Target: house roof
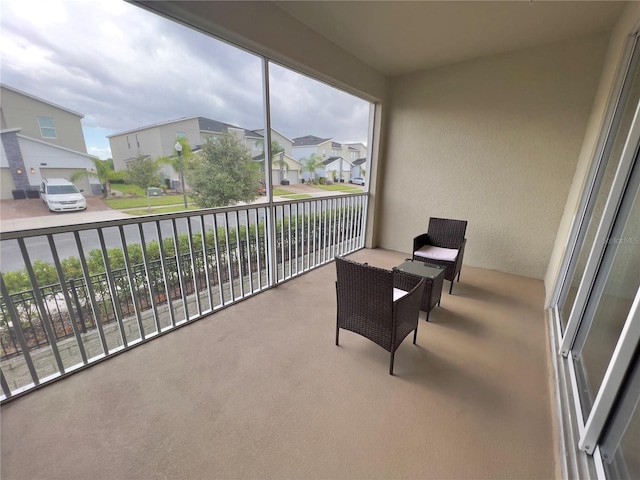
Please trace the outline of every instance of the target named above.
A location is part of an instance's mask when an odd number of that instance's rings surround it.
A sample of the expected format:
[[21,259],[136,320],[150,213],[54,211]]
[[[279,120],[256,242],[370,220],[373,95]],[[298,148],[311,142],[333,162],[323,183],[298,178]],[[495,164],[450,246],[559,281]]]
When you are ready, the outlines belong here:
[[357,159],[352,162],[351,163],[355,166],[361,165],[362,164],[366,162],[366,157],[362,157],[364,158]]
[[228,129],[231,128],[239,129],[244,131],[245,136],[257,138],[263,138],[262,135],[256,132],[229,124],[201,116],[193,116],[191,117],[184,117],[177,119],[160,122],[108,135],[107,138],[110,138],[123,135],[161,126],[184,121],[189,120],[197,119],[200,131],[206,131],[218,133],[228,133]]
[[321,138],[310,135],[293,139],[293,147],[308,146],[312,146],[322,144],[332,139],[330,138]]
[[49,105],[67,112],[80,117],[80,118],[84,118],[84,114],[77,112],[67,108],[46,100],[9,86],[3,83],[0,83],[1,87],[19,94]]
[[[271,130],[284,138],[290,142],[293,143],[293,140],[288,137],[279,131],[272,127]],[[265,136],[261,133],[259,132],[264,131],[264,128],[259,128],[257,129],[253,129],[252,131],[258,135],[259,135],[262,137],[264,137]]]
[[263,138],[263,136],[255,131],[250,130],[240,127],[215,120],[205,117],[197,117],[199,122],[199,129],[202,131],[206,131],[220,133],[228,133],[229,128],[239,129],[244,131],[244,135],[248,137]]
[[353,165],[353,163],[341,156],[332,156],[322,162],[322,164],[326,166],[337,161],[341,160],[346,164]]
[[342,145],[340,143],[336,142],[332,142],[332,147],[337,148],[342,148]]

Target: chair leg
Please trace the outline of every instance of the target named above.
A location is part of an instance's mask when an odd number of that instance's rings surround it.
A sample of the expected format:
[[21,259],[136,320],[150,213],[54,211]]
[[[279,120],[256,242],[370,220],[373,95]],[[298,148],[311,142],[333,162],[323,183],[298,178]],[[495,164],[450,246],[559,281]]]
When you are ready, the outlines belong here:
[[415,331],[414,329],[413,344],[416,344],[417,335],[417,331],[418,327],[416,325]]
[[429,322],[429,318],[430,310],[428,310],[426,314],[426,321]]
[[339,327],[337,324],[336,329],[336,342],[335,340],[336,345],[339,345]]
[[390,367],[389,374],[392,375],[393,375],[394,359],[395,351],[392,351],[391,354],[390,363]]
[[453,284],[454,283],[453,278],[450,283],[449,295],[450,294],[452,294],[452,290]]
[[457,281],[460,282],[460,279],[461,269],[458,273],[457,277]]

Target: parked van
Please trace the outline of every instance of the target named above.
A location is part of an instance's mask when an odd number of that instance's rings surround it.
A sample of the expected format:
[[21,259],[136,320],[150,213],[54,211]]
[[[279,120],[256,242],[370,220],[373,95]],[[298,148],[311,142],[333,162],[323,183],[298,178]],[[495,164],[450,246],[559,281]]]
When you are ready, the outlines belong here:
[[43,202],[51,212],[55,212],[81,210],[85,210],[87,207],[86,199],[79,189],[71,182],[62,178],[45,178],[40,187],[40,196]]

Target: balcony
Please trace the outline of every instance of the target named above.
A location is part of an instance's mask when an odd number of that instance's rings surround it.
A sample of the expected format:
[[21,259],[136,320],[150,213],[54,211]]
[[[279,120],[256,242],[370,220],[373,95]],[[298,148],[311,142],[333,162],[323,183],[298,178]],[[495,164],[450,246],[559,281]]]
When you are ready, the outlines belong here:
[[[182,308],[184,296],[175,301],[185,320],[160,326],[153,341],[139,339],[137,347],[115,345],[110,358],[89,368],[70,369],[73,374],[2,406],[2,478],[424,478],[549,478],[556,475],[542,281],[466,266],[453,295],[444,294],[441,307],[431,312],[429,324],[421,319],[416,347],[406,340],[396,354],[395,376],[388,375],[388,352],[349,331],[341,335],[341,347],[335,347],[335,270],[330,256],[312,256],[312,250],[299,251],[308,263],[289,262],[297,257],[279,244],[283,256],[276,256],[275,286],[255,295],[246,290],[240,303],[238,276],[228,303],[190,320]],[[351,253],[350,258],[389,268],[401,262],[407,253],[363,248],[355,242],[336,253]]]

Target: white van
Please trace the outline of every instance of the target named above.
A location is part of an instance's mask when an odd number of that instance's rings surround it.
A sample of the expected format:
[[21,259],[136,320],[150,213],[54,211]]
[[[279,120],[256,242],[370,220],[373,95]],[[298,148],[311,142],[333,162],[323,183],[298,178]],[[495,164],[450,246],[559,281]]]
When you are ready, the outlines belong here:
[[40,196],[43,202],[51,212],[83,210],[87,208],[86,199],[79,189],[71,182],[62,178],[45,178],[40,187]]

